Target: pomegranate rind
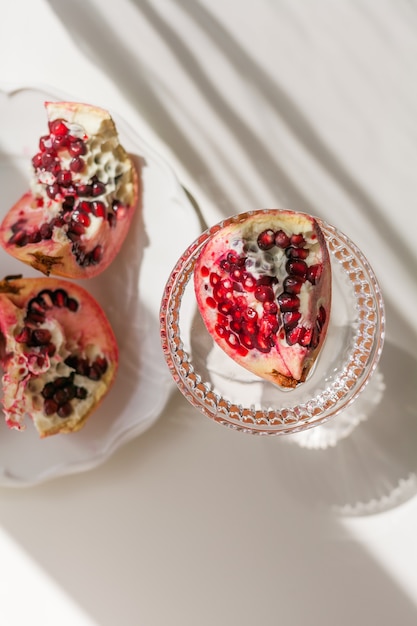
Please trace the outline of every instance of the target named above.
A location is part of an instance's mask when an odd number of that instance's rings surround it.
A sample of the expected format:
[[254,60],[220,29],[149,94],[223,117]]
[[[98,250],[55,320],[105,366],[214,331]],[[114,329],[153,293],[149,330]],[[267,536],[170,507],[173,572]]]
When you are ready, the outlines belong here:
[[[133,160],[120,143],[115,123],[106,110],[88,104],[65,102],[46,102],[49,124],[57,120],[62,120],[85,142],[87,153],[82,157],[85,162],[84,170],[77,173],[71,172],[73,187],[90,185],[97,173],[105,188],[105,194],[90,198],[71,193],[71,187],[60,186],[57,195],[51,199],[47,191],[51,183],[57,183],[56,175],[42,169],[33,167],[34,174],[31,181],[31,187],[8,212],[0,227],[0,244],[9,254],[45,274],[77,279],[90,278],[102,273],[115,259],[126,237],[139,202],[140,180]],[[78,210],[81,201],[91,202],[96,201],[104,202],[108,211],[112,212],[111,205],[116,199],[122,209],[112,214],[112,221],[90,214],[91,225],[78,238],[76,244],[66,233],[70,226],[52,226],[52,235],[32,243],[30,235],[39,231],[42,225],[53,223],[54,219],[64,215],[63,205],[68,193],[76,198],[72,214]],[[56,151],[56,157],[63,170],[68,173],[71,158],[66,147]],[[28,235],[23,243],[15,238],[20,229]],[[92,256],[93,250],[101,250],[100,255]],[[69,212],[64,218],[68,220]]]
[[[25,430],[25,416],[31,418],[41,438],[61,433],[71,433],[80,430],[105,397],[113,384],[117,373],[119,357],[117,342],[111,326],[98,302],[82,287],[71,282],[52,278],[11,278],[0,281],[0,315],[1,361],[3,368],[3,404],[6,422],[10,428]],[[83,387],[88,394],[85,398],[72,400],[72,412],[68,416],[50,415],[45,414],[42,394],[45,384],[53,382],[58,378],[71,378],[75,387]],[[75,354],[91,363],[98,359],[106,362],[106,367],[96,381],[76,372],[64,362],[68,356]],[[20,341],[18,336],[28,328],[51,332],[57,351],[49,356],[38,346]],[[28,312],[32,304],[42,292],[50,301],[44,312],[43,323],[28,322]],[[66,305],[52,304],[51,294],[66,293],[66,302],[77,302],[76,312]]]
[[[316,220],[309,214],[275,209],[240,214],[215,230],[201,251],[194,269],[194,287],[199,310],[208,331],[218,346],[237,363],[261,378],[269,381],[282,388],[294,388],[305,381],[323,346],[326,337],[331,311],[331,272],[330,257],[324,236]],[[315,267],[320,267],[319,275],[311,282],[304,277],[300,281],[302,287],[298,295],[299,305],[296,313],[300,318],[296,325],[305,344],[290,340],[289,326],[284,324],[287,311],[279,296],[284,292],[283,282],[288,274],[287,268],[289,259],[285,249],[273,244],[262,251],[257,244],[259,235],[270,232],[276,233],[283,231],[288,237],[301,235],[305,242],[298,246],[308,251],[305,261],[311,277]],[[265,305],[254,296],[255,290],[252,282],[268,282],[272,276],[274,281],[271,285],[273,296],[268,304],[276,310],[276,315],[267,314]],[[257,325],[251,327],[247,319],[248,311],[256,311]],[[230,270],[229,253],[239,260]],[[242,273],[251,281],[249,290],[241,277]]]

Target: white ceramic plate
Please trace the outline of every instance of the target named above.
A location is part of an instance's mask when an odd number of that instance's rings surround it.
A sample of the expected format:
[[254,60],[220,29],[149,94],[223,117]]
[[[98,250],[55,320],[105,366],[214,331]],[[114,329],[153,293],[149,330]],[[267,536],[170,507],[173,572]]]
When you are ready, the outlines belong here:
[[[0,486],[20,486],[33,485],[54,477],[91,469],[106,459],[123,443],[142,433],[154,423],[165,405],[173,385],[161,349],[159,331],[159,306],[167,278],[175,262],[184,249],[202,230],[197,215],[172,170],[124,121],[111,111],[117,125],[122,143],[128,152],[136,156],[141,169],[143,187],[142,206],[120,253],[111,266],[99,277],[80,283],[94,295],[107,313],[118,340],[120,351],[120,364],[117,379],[108,396],[80,432],[69,435],[59,435],[41,440],[28,418],[25,432],[10,431],[0,418]],[[39,138],[47,129],[44,101],[65,99],[69,97],[40,87],[5,87],[0,85],[0,219],[27,188],[31,157],[36,152]],[[31,276],[41,275],[0,250],[1,277],[12,274]]]

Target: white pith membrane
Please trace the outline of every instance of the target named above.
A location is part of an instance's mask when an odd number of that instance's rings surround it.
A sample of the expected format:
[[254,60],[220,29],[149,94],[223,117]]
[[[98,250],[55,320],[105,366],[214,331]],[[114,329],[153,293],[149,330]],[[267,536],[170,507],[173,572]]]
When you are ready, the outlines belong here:
[[[218,345],[237,362],[260,377],[270,380],[279,386],[291,388],[304,381],[323,344],[327,330],[331,303],[331,273],[329,256],[325,241],[316,221],[308,215],[286,211],[270,210],[241,216],[239,222],[225,226],[213,234],[200,254],[194,273],[196,296],[200,311],[208,330]],[[321,276],[313,283],[305,278],[298,293],[293,294],[300,302],[294,310],[299,318],[294,326],[294,333],[306,329],[305,338],[313,333],[313,340],[303,345],[299,341],[288,342],[288,333],[291,327],[284,324],[284,316],[292,313],[280,310],[280,297],[284,291],[284,280],[289,274],[286,267],[289,260],[285,252],[288,247],[308,250],[308,255],[303,261],[308,268],[321,266]],[[255,289],[247,290],[241,279],[235,281],[227,261],[231,255],[241,260],[240,269],[256,281],[261,281],[267,277],[278,279],[269,285],[274,294],[271,304],[278,310],[269,316],[264,303],[254,297]],[[258,246],[258,236],[268,230],[283,231],[289,239],[293,235],[302,235],[304,242],[299,246],[293,244],[282,247],[275,244],[265,250]],[[256,346],[256,339],[248,337],[252,347],[242,339],[248,325],[242,316],[248,308],[256,312],[255,327],[268,338],[272,338],[269,349],[261,350]],[[215,280],[221,285],[216,294]],[[227,311],[230,302],[232,309],[231,313]],[[320,331],[314,328],[317,323]]]
[[[11,253],[45,273],[74,277],[88,266],[98,266],[110,248],[115,247],[114,233],[116,228],[125,235],[136,203],[137,185],[137,176],[132,160],[121,145],[115,125],[110,115],[102,109],[88,105],[76,103],[49,103],[46,106],[50,128],[47,135],[41,138],[43,147],[32,160],[33,165],[29,192],[19,204],[20,212],[14,215],[14,223],[6,218],[7,230],[2,236]],[[72,140],[62,147],[53,147],[52,142],[57,137],[51,129],[51,123],[61,119],[69,131],[66,136]],[[54,166],[35,165],[36,157],[50,151],[55,159]],[[50,223],[53,232],[39,241],[31,241],[31,235]],[[76,139],[84,144],[82,153],[77,157],[70,153],[68,148]],[[38,253],[57,259],[51,266],[43,265]],[[59,176],[63,172],[71,177],[71,183],[62,183],[54,169],[55,165],[59,170]],[[76,157],[82,160],[81,171],[73,171],[71,164]],[[97,215],[91,207],[92,203],[103,203],[106,211],[99,209]],[[91,194],[93,183],[100,185],[100,193]],[[73,197],[75,201],[71,210],[66,206]],[[86,196],[78,190],[82,188],[91,190]],[[64,219],[65,224],[54,224],[59,218]],[[21,227],[16,227],[16,222],[19,218],[23,221]],[[26,239],[20,231],[27,233]],[[73,258],[66,261],[68,255]],[[56,192],[50,193],[54,187]],[[73,232],[78,228],[81,232]]]
[[[87,418],[108,391],[113,381],[117,365],[114,352],[107,348],[116,342],[107,321],[100,319],[96,303],[90,310],[90,303],[84,304],[88,310],[84,313],[84,305],[78,292],[70,295],[78,304],[77,311],[72,311],[64,306],[54,306],[50,297],[43,321],[36,323],[28,319],[27,301],[16,305],[16,299],[12,302],[7,295],[1,294],[1,328],[3,339],[2,354],[3,375],[2,379],[3,393],[2,401],[6,422],[11,429],[24,430],[26,416],[31,418],[41,437],[61,433],[73,432],[81,428]],[[61,401],[61,406],[71,407],[60,415],[58,410],[48,414],[45,410],[45,402],[54,400],[52,396],[44,396],[43,391],[48,383],[56,386],[55,392],[71,386],[73,396]],[[97,381],[79,373],[64,360],[71,356],[92,364],[99,359],[107,364]],[[50,332],[48,344],[55,348],[49,355],[45,344],[35,345],[21,340],[21,334],[28,331]],[[67,289],[67,285],[52,279],[42,279],[42,285],[39,291],[48,291],[53,294],[55,290]],[[106,348],[100,348],[97,338],[99,327],[105,336]],[[94,325],[94,335],[89,338],[89,329]],[[56,387],[57,380],[64,381],[63,387]],[[29,302],[36,298],[36,292],[32,292]],[[82,330],[84,324],[87,330]],[[78,330],[71,331],[78,326]]]

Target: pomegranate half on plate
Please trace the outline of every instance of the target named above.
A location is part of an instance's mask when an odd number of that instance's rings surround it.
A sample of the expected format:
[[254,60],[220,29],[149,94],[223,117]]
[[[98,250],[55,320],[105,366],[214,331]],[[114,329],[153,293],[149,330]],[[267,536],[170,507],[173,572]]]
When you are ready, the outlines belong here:
[[73,278],[89,278],[100,274],[115,258],[128,232],[138,200],[138,175],[132,160],[120,143],[114,122],[108,112],[100,108],[86,104],[70,102],[45,102],[50,131],[39,139],[39,151],[32,158],[33,171],[29,189],[9,211],[0,228],[0,243],[9,254],[44,273]]
[[217,229],[201,251],[194,270],[194,284],[198,307],[208,331],[218,345],[235,361],[261,378],[268,380],[283,388],[293,388],[305,381],[324,343],[329,322],[331,306],[331,270],[329,254],[324,236],[316,220],[307,214],[281,210],[267,210],[241,214],[234,222]]
[[25,415],[31,417],[41,438],[54,434],[75,432],[83,426],[90,415],[99,405],[113,383],[118,365],[118,348],[112,328],[99,304],[85,289],[69,281],[53,278],[31,278],[9,277],[0,281],[0,330],[3,397],[2,401],[7,425],[12,428],[23,431]]

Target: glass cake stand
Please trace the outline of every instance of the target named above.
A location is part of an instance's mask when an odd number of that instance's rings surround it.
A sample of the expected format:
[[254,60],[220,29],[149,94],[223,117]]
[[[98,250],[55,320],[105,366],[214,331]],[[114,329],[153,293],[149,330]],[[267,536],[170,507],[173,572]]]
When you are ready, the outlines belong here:
[[332,266],[332,308],[327,337],[320,355],[306,382],[289,391],[282,389],[256,376],[237,364],[218,347],[206,329],[198,310],[194,293],[193,274],[195,263],[204,245],[218,229],[236,220],[238,216],[234,216],[208,229],[186,249],[172,271],[165,288],[160,311],[160,327],[163,352],[172,375],[180,390],[190,403],[208,417],[221,424],[236,430],[259,435],[279,435],[297,433],[325,423],[351,405],[365,388],[373,376],[382,352],[385,330],[384,304],[380,288],[372,268],[363,254],[349,238],[334,227],[316,218],[327,240]]

